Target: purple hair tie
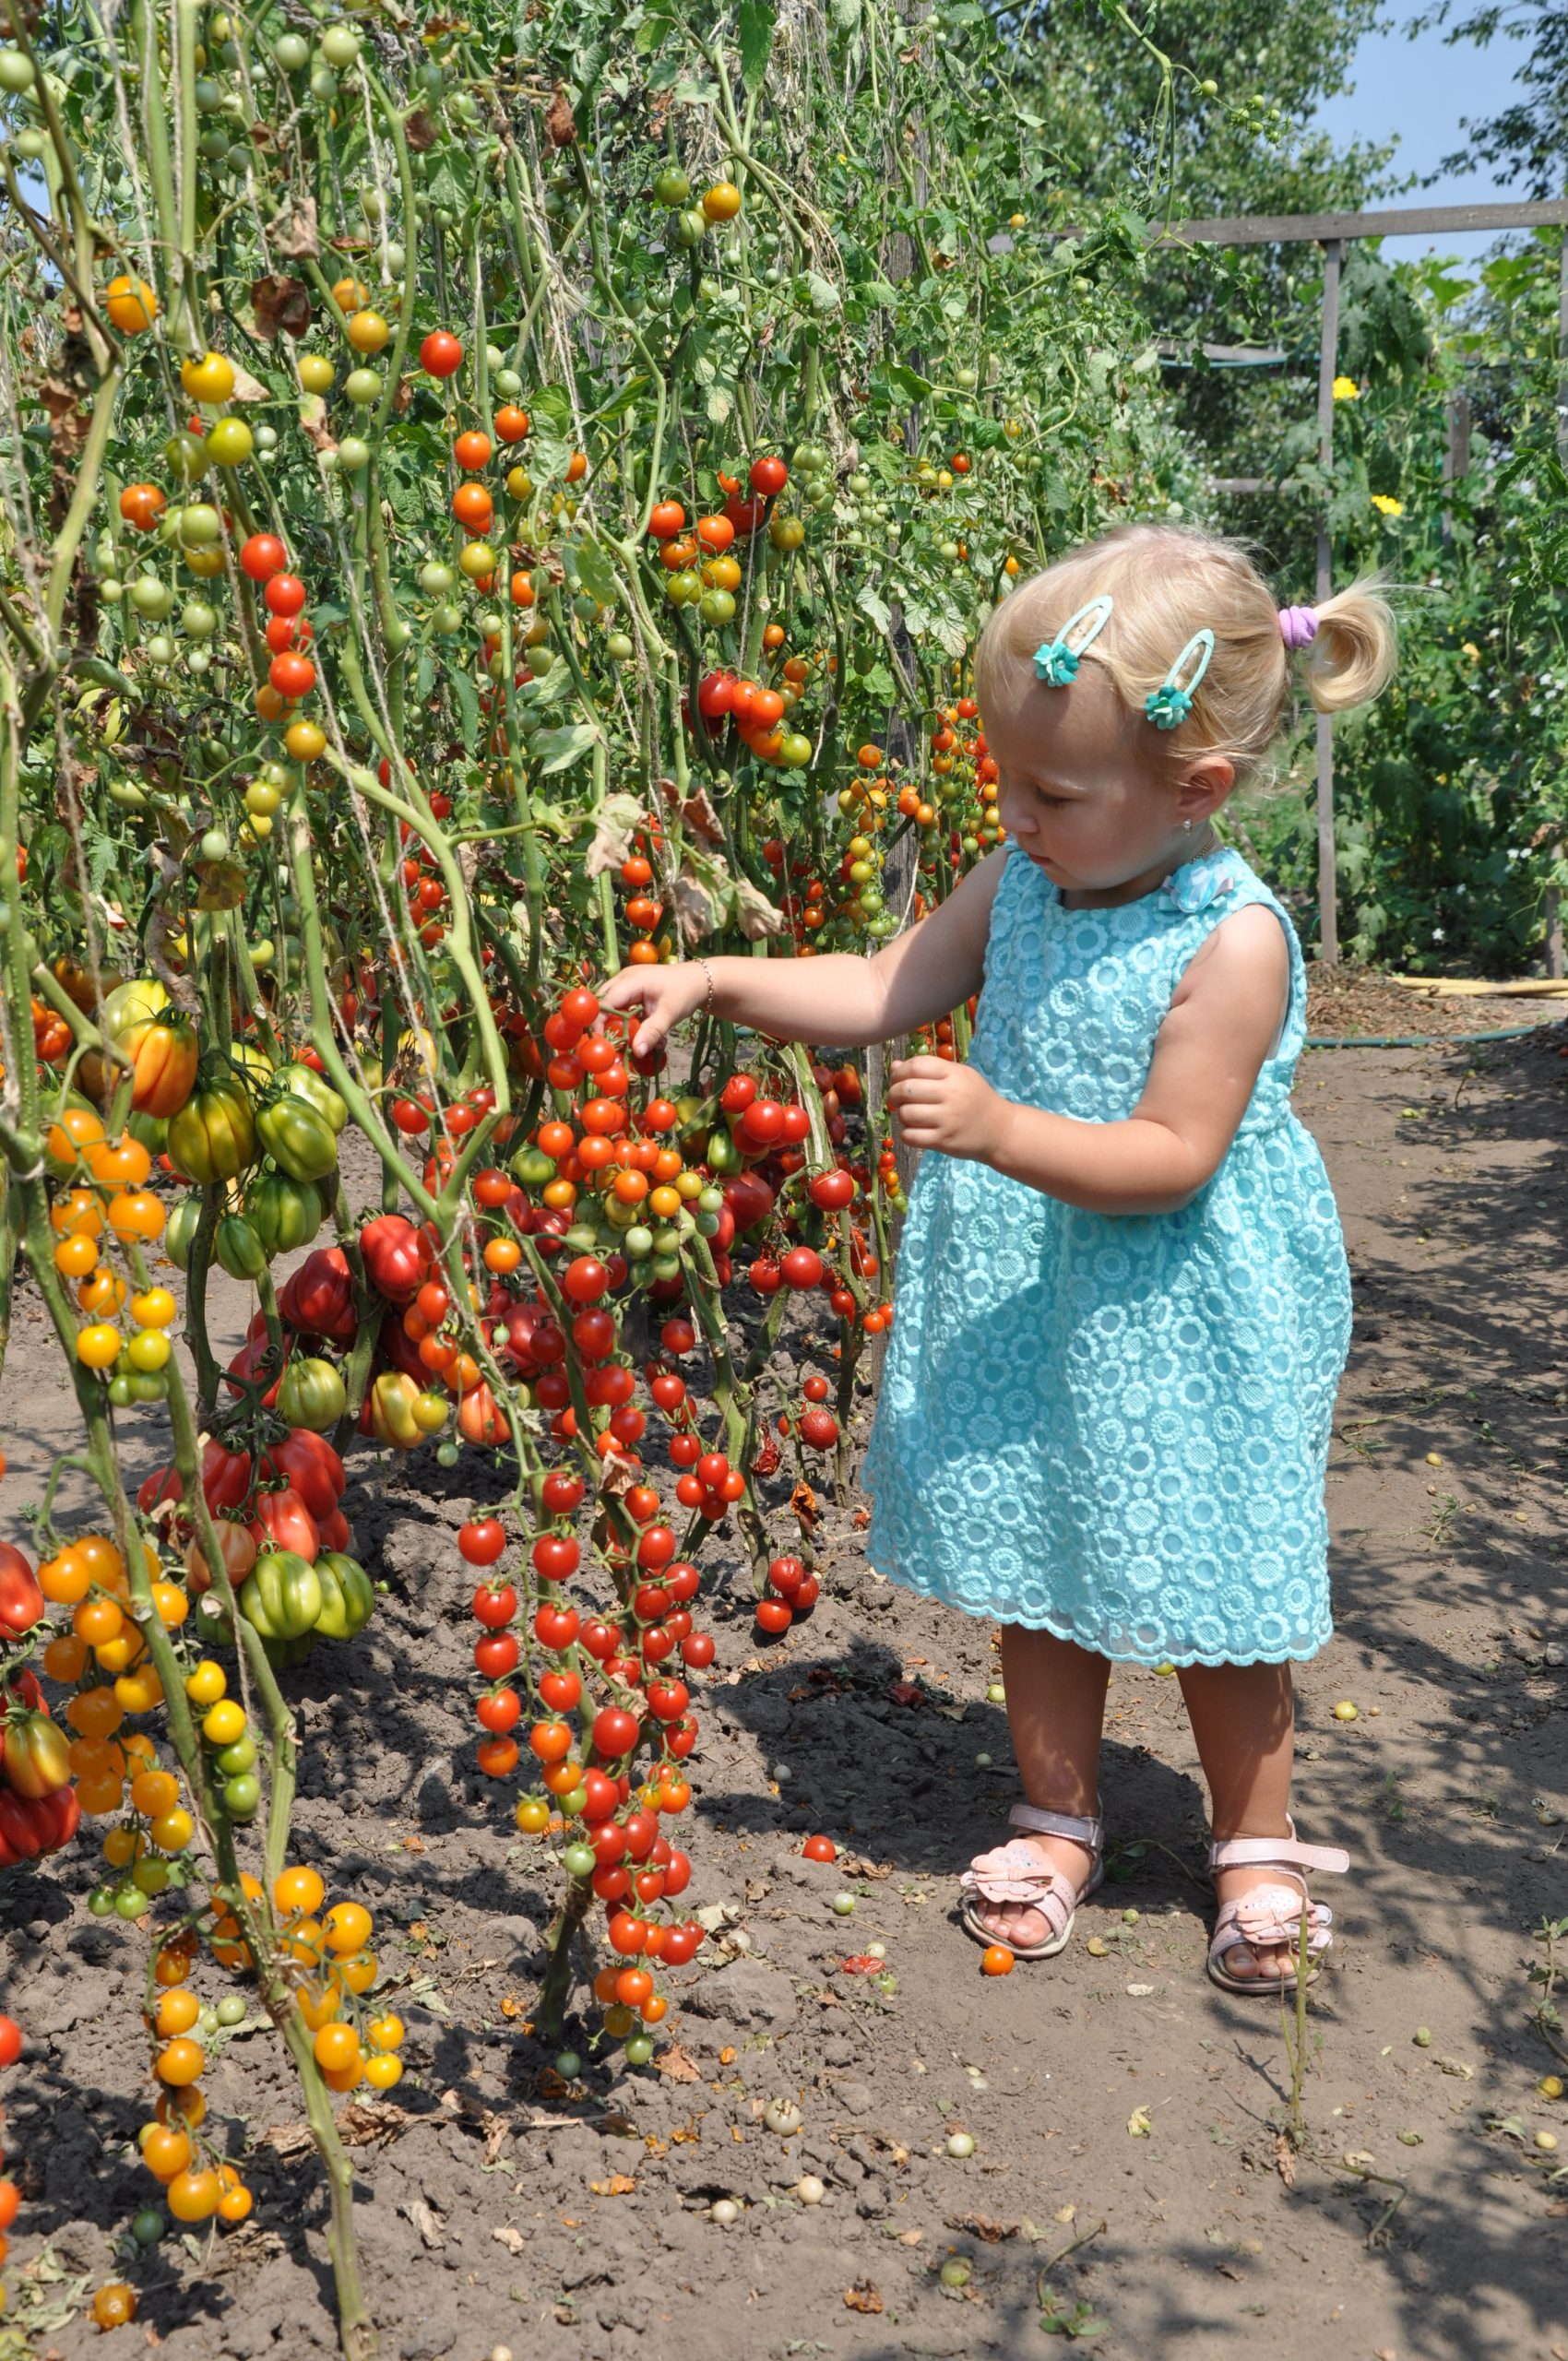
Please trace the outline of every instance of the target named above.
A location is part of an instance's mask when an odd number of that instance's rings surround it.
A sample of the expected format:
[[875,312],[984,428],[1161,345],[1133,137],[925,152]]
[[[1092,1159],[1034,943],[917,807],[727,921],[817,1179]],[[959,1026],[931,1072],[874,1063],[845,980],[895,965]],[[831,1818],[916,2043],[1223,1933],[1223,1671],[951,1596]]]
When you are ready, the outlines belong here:
[[1314,640],[1318,628],[1318,615],[1313,608],[1303,606],[1289,606],[1279,611],[1277,619],[1282,640],[1287,650],[1294,651],[1308,646]]

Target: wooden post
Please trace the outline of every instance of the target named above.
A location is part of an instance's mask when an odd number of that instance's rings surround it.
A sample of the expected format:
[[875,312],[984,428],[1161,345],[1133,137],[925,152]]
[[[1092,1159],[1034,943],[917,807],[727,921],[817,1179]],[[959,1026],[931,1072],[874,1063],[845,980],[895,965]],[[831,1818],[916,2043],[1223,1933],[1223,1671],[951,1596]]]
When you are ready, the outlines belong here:
[[[1338,937],[1335,825],[1332,718],[1321,712],[1316,716],[1316,803],[1320,912],[1320,959],[1325,967],[1338,964]],[[1334,419],[1342,242],[1336,237],[1323,241],[1324,272],[1318,403],[1321,464],[1326,474],[1333,469]],[[1315,595],[1320,605],[1332,595],[1332,543],[1326,507],[1320,519],[1317,537]]]
[[[1463,392],[1456,392],[1449,397],[1443,469],[1443,477],[1445,488],[1469,473],[1472,416],[1469,396]],[[1445,548],[1452,540],[1453,521],[1451,509],[1445,497],[1442,518],[1441,538]]]

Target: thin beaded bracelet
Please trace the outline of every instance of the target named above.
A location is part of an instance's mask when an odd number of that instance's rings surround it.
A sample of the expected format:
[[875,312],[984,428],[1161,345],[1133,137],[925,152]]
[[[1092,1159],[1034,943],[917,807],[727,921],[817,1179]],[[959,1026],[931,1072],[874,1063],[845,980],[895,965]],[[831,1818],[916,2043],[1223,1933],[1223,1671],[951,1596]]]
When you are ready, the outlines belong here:
[[715,980],[707,958],[699,956],[695,963],[702,967],[707,981],[707,992],[704,1004],[704,1013],[711,1013],[714,1004],[715,990]]

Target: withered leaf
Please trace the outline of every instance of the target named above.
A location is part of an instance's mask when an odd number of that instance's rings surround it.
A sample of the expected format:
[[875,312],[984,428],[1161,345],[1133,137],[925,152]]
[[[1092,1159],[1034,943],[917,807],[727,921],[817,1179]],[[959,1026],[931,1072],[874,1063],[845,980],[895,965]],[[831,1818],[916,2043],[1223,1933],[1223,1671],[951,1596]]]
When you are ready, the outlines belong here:
[[405,138],[410,150],[415,153],[425,153],[434,147],[439,136],[436,127],[427,112],[421,106],[411,111],[404,121]]
[[820,1518],[820,1507],[816,1496],[811,1487],[803,1482],[798,1482],[793,1489],[790,1498],[790,1509],[804,1531],[809,1532]]
[[511,2255],[517,2258],[527,2251],[528,2242],[523,2234],[514,2225],[502,2225],[493,2227],[492,2236],[493,2240],[503,2245]]
[[545,121],[546,133],[552,147],[561,149],[576,146],[578,136],[577,128],[564,84],[556,82]]
[[722,825],[705,787],[700,782],[691,787],[683,799],[674,780],[660,777],[659,785],[666,802],[678,813],[682,827],[714,847],[722,847],[724,840]]
[[590,878],[621,866],[631,853],[633,830],[644,820],[642,807],[637,798],[620,792],[608,795],[595,818],[594,834],[584,859],[585,873]]
[[591,2193],[600,2196],[621,2196],[634,2193],[637,2185],[635,2177],[623,2174],[616,2174],[602,2181],[590,2181],[588,2185]]
[[52,375],[42,380],[39,389],[41,399],[50,417],[52,445],[55,458],[76,457],[81,450],[90,425],[90,412],[79,405],[77,390]]
[[320,251],[316,206],[313,196],[300,196],[279,212],[267,227],[267,238],[272,248],[284,259],[297,260],[316,257]]
[[258,334],[268,340],[284,332],[297,339],[305,336],[311,324],[312,314],[308,291],[303,280],[267,273],[253,283],[250,291]]
[[655,2063],[658,2070],[671,2082],[701,2081],[701,2070],[679,2043],[672,2041],[663,2049],[656,2054]]
[[1020,2225],[1016,2223],[1002,2223],[976,2213],[948,2218],[948,2226],[969,2233],[989,2244],[995,2244],[1017,2235]]
[[783,933],[787,926],[783,912],[746,877],[740,876],[735,879],[735,901],[737,920],[749,942]]
[[881,2314],[885,2308],[884,2298],[872,2284],[860,2282],[844,2291],[843,2301],[846,2308],[861,2314]]

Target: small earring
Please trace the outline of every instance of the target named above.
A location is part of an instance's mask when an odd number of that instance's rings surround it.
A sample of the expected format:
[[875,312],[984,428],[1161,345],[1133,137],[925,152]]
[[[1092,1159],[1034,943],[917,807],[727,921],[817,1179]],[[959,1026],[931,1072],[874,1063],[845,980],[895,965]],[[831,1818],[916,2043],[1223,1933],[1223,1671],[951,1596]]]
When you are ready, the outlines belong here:
[[1193,820],[1189,817],[1182,821],[1183,832],[1190,835],[1193,829],[1194,824]]

